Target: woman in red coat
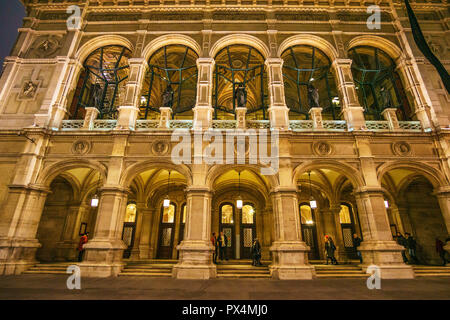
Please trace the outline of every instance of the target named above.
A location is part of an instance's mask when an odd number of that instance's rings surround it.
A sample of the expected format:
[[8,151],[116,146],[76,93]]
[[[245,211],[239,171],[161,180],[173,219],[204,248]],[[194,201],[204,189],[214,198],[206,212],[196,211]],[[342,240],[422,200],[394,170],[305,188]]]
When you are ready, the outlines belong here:
[[85,249],[84,250],[84,246],[88,241],[88,233],[85,233],[80,239],[80,240],[78,248],[79,253],[78,260],[80,262],[82,261]]

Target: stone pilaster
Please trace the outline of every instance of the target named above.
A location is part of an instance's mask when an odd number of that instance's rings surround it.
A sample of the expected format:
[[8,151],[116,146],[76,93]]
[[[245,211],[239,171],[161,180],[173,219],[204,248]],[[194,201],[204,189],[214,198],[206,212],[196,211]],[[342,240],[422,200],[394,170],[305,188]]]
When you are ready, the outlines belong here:
[[308,264],[308,256],[307,254],[310,249],[302,239],[301,235],[300,222],[297,194],[297,189],[285,187],[273,191],[271,196],[274,210],[274,215],[275,239],[270,249],[272,253],[273,261],[270,266],[271,274],[274,279],[290,280],[297,279],[311,279],[315,277],[315,272],[313,267]]
[[80,204],[76,205],[73,205],[68,208],[67,213],[64,224],[61,241],[57,245],[56,260],[63,261],[71,261],[77,258],[76,253],[78,239],[75,238],[75,235],[78,235],[77,225],[79,228]]
[[284,84],[282,70],[283,64],[283,60],[280,58],[268,58],[265,62],[267,67],[268,75],[269,99],[270,97],[269,108],[269,115],[271,127],[280,130],[289,130],[289,110],[286,104],[285,99]]
[[85,277],[102,277],[117,276],[124,264],[122,261],[123,252],[127,247],[121,239],[123,227],[124,216],[126,211],[127,197],[127,191],[119,187],[108,186],[100,189],[101,195],[94,233],[92,238],[85,246],[86,251],[83,262],[79,264],[81,271],[81,275]]
[[342,112],[347,124],[348,130],[365,130],[366,128],[365,124],[364,111],[359,103],[351,69],[352,59],[336,59],[332,65],[336,73],[337,85],[341,103]]
[[173,277],[180,279],[208,279],[216,277],[216,268],[212,261],[212,254],[214,249],[210,242],[211,232],[211,194],[208,188],[200,186],[191,186],[186,189],[187,205],[185,231],[185,238],[177,248],[179,251],[179,262],[173,268]]
[[340,204],[337,204],[330,207],[331,221],[334,227],[335,233],[335,244],[337,248],[336,253],[337,251],[337,258],[339,262],[345,261],[349,260],[348,259],[346,252],[342,233],[342,229],[340,219],[340,214],[341,208]]
[[155,216],[156,209],[144,208],[146,209],[141,209],[141,221],[142,225],[140,235],[140,240],[138,244],[139,248],[139,259],[148,259],[152,258],[153,254],[152,249],[150,245],[150,241],[152,224],[153,219]]
[[383,110],[381,114],[388,123],[390,132],[391,131],[396,131],[400,129],[399,124],[396,112],[398,110],[395,108],[387,108]]
[[146,212],[145,203],[137,203],[136,206],[137,210],[137,214],[135,219],[136,227],[133,245],[131,252],[130,259],[133,260],[139,260],[140,258],[140,245],[143,227],[143,222],[144,212]]
[[213,75],[215,62],[213,58],[197,58],[198,77],[197,88],[196,105],[193,110],[194,114],[193,129],[207,129],[212,127],[213,110],[212,101],[213,79]]

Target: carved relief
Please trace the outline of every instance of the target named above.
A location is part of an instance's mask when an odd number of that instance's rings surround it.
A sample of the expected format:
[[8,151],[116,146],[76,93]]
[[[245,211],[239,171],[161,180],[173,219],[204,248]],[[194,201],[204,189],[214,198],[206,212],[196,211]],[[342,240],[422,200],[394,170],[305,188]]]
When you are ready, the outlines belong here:
[[333,150],[331,145],[328,143],[324,141],[320,141],[313,144],[313,150],[316,155],[322,156],[326,156],[332,154]]
[[166,141],[160,140],[153,142],[151,149],[153,154],[158,156],[162,156],[167,154],[169,150],[169,145]]
[[25,81],[19,94],[17,100],[19,101],[30,100],[34,100],[36,97],[39,87],[40,89],[41,81],[39,80],[29,80]]
[[406,142],[402,141],[400,142],[396,142],[392,144],[392,148],[394,153],[399,156],[407,156],[411,154],[411,146]]
[[74,142],[72,146],[72,153],[78,155],[82,155],[86,154],[90,151],[91,147],[91,143],[89,141],[85,140],[78,140]]
[[43,37],[38,37],[33,43],[28,52],[28,58],[46,58],[55,55],[62,46],[62,36],[50,35]]

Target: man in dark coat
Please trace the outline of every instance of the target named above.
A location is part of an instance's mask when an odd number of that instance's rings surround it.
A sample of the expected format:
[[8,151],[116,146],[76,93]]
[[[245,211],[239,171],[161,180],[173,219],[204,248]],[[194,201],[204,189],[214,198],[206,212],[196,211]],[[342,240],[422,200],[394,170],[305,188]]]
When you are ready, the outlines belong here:
[[361,238],[360,239],[356,233],[353,234],[354,245],[356,249],[356,252],[360,260],[360,263],[364,262],[363,261],[361,252],[358,249],[358,248],[360,245],[362,241]]
[[219,257],[221,261],[226,260],[228,260],[227,253],[228,239],[226,235],[225,236],[222,230],[217,240],[219,248]]
[[[396,239],[397,244],[401,245],[404,248],[406,248],[406,240],[400,232],[397,232]],[[404,263],[408,263],[408,260],[406,256],[405,250],[402,250],[401,252],[403,259]]]
[[408,249],[408,253],[411,258],[414,261],[412,262],[418,264],[418,260],[416,254],[416,241],[409,233],[405,233],[406,237],[406,248]]
[[337,265],[338,263],[334,255],[334,253],[336,249],[335,245],[331,237],[327,235],[325,237],[325,246],[327,258],[326,261],[327,266],[328,264],[328,259],[330,259],[332,264],[336,264]]
[[252,256],[253,260],[252,265],[255,266],[260,266],[262,265],[260,261],[261,257],[261,246],[257,238],[255,238],[255,239],[252,246]]
[[443,261],[443,265],[445,266],[448,260],[447,261],[446,254],[446,250],[444,248],[444,243],[438,238],[436,238],[436,250],[439,255]]

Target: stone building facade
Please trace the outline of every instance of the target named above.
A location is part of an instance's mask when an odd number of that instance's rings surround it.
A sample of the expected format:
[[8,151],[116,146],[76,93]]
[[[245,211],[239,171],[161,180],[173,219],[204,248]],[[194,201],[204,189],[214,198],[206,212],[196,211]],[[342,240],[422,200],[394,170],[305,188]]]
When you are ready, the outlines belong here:
[[[24,1],[28,13],[10,56],[6,58],[0,81],[0,274],[19,274],[39,261],[70,261],[76,259],[79,236],[87,230],[91,235],[81,267],[84,276],[117,276],[127,260],[178,259],[172,271],[175,278],[207,279],[216,277],[216,268],[212,261],[211,233],[223,230],[230,237],[228,255],[233,259],[247,259],[253,238],[261,241],[263,259],[271,260],[270,271],[275,279],[313,279],[315,275],[311,261],[324,259],[324,234],[334,237],[339,261],[349,261],[356,257],[351,235],[358,234],[362,239],[363,267],[374,264],[381,268],[383,278],[414,278],[413,268],[402,261],[401,249],[392,235],[409,232],[417,239],[419,260],[428,264],[441,263],[434,247],[436,236],[445,241],[450,231],[450,99],[437,72],[416,47],[402,1],[381,0],[374,3],[359,1],[159,0]],[[269,135],[278,134],[279,169],[274,175],[261,175],[261,164],[240,164],[174,163],[170,155],[178,143],[171,138],[174,131],[181,128],[191,135],[237,129],[269,130]],[[449,9],[446,1],[412,3],[431,49],[449,70]],[[375,4],[381,8],[380,29],[367,28],[367,6]],[[67,21],[73,16],[65,10],[72,5],[80,6],[80,28],[68,28]],[[242,84],[247,93],[247,106],[236,105],[236,89]],[[317,89],[318,100],[307,93],[310,88]],[[163,98],[171,84],[173,99]],[[236,208],[236,199],[243,199],[243,208]],[[98,195],[99,206],[90,205]],[[317,207],[311,209],[310,200],[316,201]],[[171,206],[162,205],[168,197]],[[194,148],[193,158],[200,156]]]

